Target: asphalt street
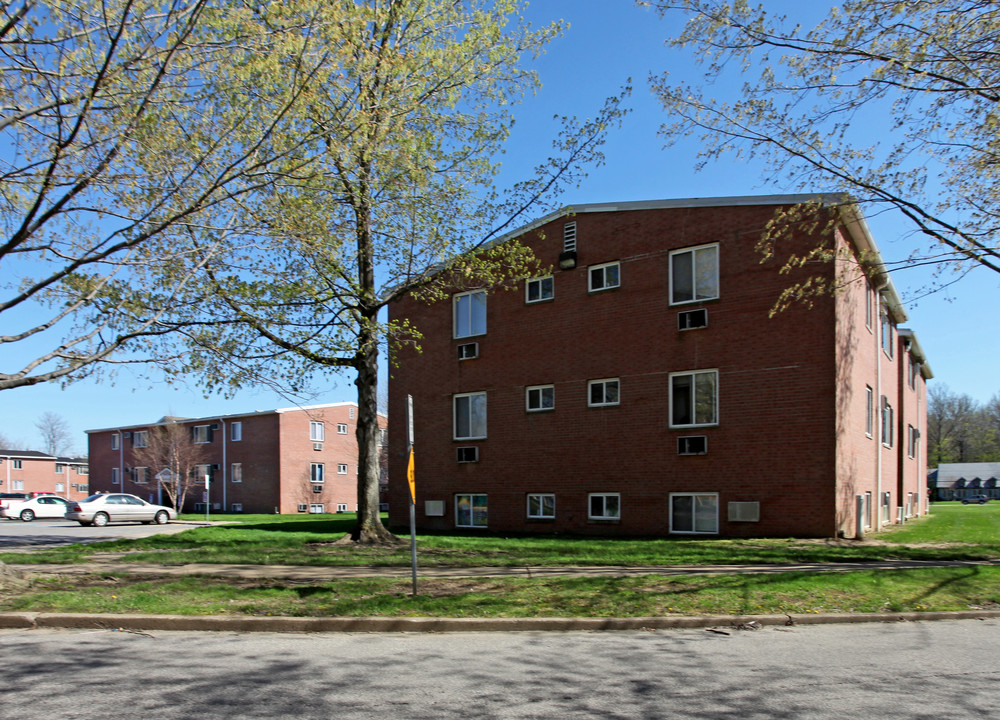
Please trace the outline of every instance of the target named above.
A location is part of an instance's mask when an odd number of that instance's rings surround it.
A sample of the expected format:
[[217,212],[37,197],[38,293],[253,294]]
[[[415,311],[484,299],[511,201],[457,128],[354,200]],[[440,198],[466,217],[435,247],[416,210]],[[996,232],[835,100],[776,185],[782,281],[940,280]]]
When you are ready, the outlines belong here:
[[260,634],[95,630],[0,630],[4,679],[0,718],[98,718],[168,720],[193,718],[400,719],[497,718],[689,718],[712,720],[875,718],[880,720],[1000,717],[1000,698],[992,671],[1000,662],[1000,620],[960,620],[952,621],[803,626],[754,630],[663,630],[614,633]]
[[0,550],[35,549],[101,541],[144,537],[156,534],[175,533],[191,528],[193,524],[183,523],[172,523],[162,526],[133,523],[109,525],[103,528],[82,526],[77,523],[63,520],[51,520],[39,519],[29,523],[0,518]]

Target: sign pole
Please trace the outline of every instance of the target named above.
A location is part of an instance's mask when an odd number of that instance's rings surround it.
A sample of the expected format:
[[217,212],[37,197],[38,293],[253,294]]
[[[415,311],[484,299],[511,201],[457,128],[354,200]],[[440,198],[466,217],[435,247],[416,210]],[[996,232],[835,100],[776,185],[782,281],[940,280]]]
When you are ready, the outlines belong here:
[[206,472],[205,479],[205,490],[204,494],[205,506],[205,519],[207,523],[209,521],[210,499],[210,475]]
[[407,478],[411,496],[410,513],[411,555],[412,579],[412,595],[417,596],[417,558],[416,545],[415,522],[416,495],[415,490],[415,472],[414,449],[413,401],[412,396],[407,395],[407,411],[406,415],[408,456],[407,471]]

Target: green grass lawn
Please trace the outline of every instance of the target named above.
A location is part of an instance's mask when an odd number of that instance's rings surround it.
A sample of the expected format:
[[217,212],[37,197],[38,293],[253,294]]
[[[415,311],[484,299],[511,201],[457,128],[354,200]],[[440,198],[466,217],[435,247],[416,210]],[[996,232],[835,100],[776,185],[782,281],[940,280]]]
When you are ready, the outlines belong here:
[[[638,616],[709,614],[755,614],[1000,609],[1000,567],[970,566],[914,570],[788,573],[668,577],[654,574],[628,577],[420,579],[416,598],[410,595],[410,580],[371,578],[324,583],[196,577],[176,578],[102,574],[32,578],[29,584],[6,586],[0,596],[0,611],[326,616],[447,616],[451,617]],[[746,540],[606,539],[549,536],[423,535],[419,537],[419,565],[625,565],[771,563],[892,559],[980,559],[1000,557],[1000,502],[983,505],[935,504],[931,516],[888,530],[868,542],[777,539]],[[0,554],[0,562],[80,562],[96,556],[103,560],[163,563],[203,562],[340,565],[409,565],[409,548],[359,548],[337,542],[352,528],[353,514],[321,516],[232,516],[233,524],[192,529],[178,534],[37,552]]]

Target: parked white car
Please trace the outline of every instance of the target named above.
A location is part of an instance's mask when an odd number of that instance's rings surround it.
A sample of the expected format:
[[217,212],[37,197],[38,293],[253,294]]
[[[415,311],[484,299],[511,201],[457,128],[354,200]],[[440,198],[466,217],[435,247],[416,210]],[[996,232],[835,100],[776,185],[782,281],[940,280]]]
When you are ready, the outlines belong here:
[[83,500],[70,502],[64,517],[68,520],[76,521],[83,525],[94,525],[102,527],[111,522],[137,522],[163,524],[176,519],[178,513],[172,508],[149,503],[134,495],[122,493],[98,493]]
[[38,518],[54,518],[63,519],[68,509],[69,501],[56,495],[40,495],[35,497],[12,501],[0,508],[0,516],[12,520],[19,519],[25,522],[30,522]]

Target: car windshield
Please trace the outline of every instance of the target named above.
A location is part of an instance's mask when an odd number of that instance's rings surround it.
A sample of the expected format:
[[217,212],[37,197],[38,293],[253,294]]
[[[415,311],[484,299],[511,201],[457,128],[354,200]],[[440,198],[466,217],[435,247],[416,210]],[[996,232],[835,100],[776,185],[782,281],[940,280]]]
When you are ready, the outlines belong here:
[[86,498],[80,502],[86,503],[87,502],[93,502],[100,499],[106,495],[102,493],[97,493]]

